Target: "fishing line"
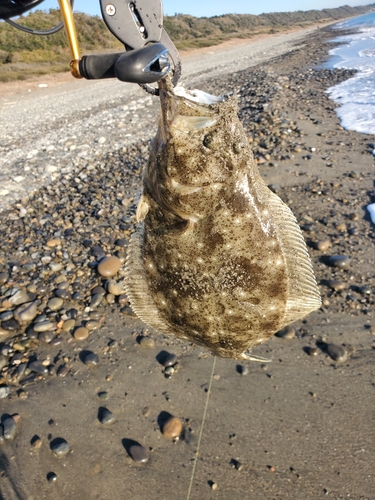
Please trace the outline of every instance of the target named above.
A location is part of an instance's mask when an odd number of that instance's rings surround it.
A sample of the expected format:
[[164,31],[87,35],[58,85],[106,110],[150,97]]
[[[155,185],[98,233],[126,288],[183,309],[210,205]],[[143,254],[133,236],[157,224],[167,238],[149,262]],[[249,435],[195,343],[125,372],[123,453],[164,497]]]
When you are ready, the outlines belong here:
[[203,415],[202,422],[197,445],[197,450],[195,455],[193,469],[190,482],[187,498],[187,500],[190,500],[191,492],[194,479],[197,462],[199,453],[202,436],[208,407],[210,397],[213,378],[216,362],[217,357],[215,355],[214,358],[209,384],[205,406]]

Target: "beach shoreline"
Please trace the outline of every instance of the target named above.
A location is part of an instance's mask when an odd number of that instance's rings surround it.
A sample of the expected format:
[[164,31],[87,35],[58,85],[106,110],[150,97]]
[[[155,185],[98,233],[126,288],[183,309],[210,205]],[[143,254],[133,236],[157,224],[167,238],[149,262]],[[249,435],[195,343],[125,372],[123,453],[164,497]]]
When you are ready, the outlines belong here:
[[[246,45],[251,47],[251,45],[269,39],[276,39],[285,35],[299,33],[303,36],[316,29],[320,29],[337,23],[338,21],[315,24],[315,23],[302,28],[298,27],[283,30],[277,33],[271,34],[257,34],[250,38],[232,38],[219,44],[208,47],[198,48],[179,51],[182,61],[192,59],[208,53],[213,54],[230,50],[234,47]],[[30,89],[36,91],[41,83],[50,87],[59,87],[67,85],[66,90],[68,91],[76,81],[69,72],[68,66],[67,71],[63,73],[58,73],[51,75],[45,75],[25,80],[9,82],[0,82],[0,97],[10,96],[14,96],[18,94],[27,93]]]
[[[45,309],[63,275],[70,293],[81,293],[81,299],[64,298],[63,310],[77,309],[76,326],[90,319],[98,323],[87,339],[80,342],[58,322],[59,311],[46,311],[59,343],[19,337],[18,343],[30,341],[23,358],[37,359],[51,367],[50,374],[38,374],[32,383],[21,385],[14,379],[18,364],[11,364],[15,351],[8,356],[0,384],[10,387],[10,395],[0,401],[2,414],[21,416],[15,441],[0,445],[1,493],[5,500],[24,498],[89,499],[126,498],[167,500],[186,498],[191,483],[192,498],[204,500],[285,500],[330,498],[334,500],[372,500],[375,481],[373,466],[375,432],[373,427],[375,302],[374,250],[375,232],[365,208],[374,195],[373,157],[369,149],[370,136],[343,130],[325,89],[349,77],[350,71],[321,69],[333,32],[322,28],[267,62],[212,78],[194,77],[202,89],[218,94],[232,89],[238,96],[242,120],[263,178],[292,209],[306,239],[324,306],[295,325],[288,339],[276,337],[254,350],[254,354],[272,359],[272,363],[239,363],[226,359],[217,359],[194,479],[192,473],[207,397],[213,360],[203,349],[151,331],[133,316],[126,302],[103,303],[94,311],[85,311],[92,298],[92,290],[106,283],[95,271],[95,262],[109,253],[124,260],[127,242],[134,224],[134,202],[147,156],[149,134],[142,132],[157,111],[152,105],[129,110],[141,118],[131,123],[135,133],[126,145],[118,141],[128,122],[117,131],[117,101],[103,110],[108,133],[100,132],[106,146],[80,158],[73,171],[63,172],[34,196],[4,210],[0,225],[3,242],[0,251],[0,271],[10,275],[1,286],[1,305],[7,290],[35,283],[47,285],[39,291],[40,307]],[[176,444],[162,436],[159,423],[165,413],[180,417],[185,431]],[[129,439],[142,444],[151,455],[147,464],[137,467],[126,452]],[[179,363],[169,379],[160,361],[162,352],[176,353]],[[71,452],[58,459],[50,449],[55,438],[67,439]],[[101,407],[111,409],[118,421],[106,428],[97,418]],[[66,134],[66,155],[82,150],[73,147],[83,139]],[[90,368],[82,360],[88,351],[98,354],[99,362]],[[46,257],[63,266],[56,272],[38,264]],[[82,130],[92,118],[90,109],[80,123]],[[328,346],[334,344],[341,355],[335,361]],[[55,483],[46,480],[51,470],[58,476]],[[331,257],[339,255],[345,257],[337,267]],[[56,247],[46,245],[51,239],[60,240]],[[36,436],[41,439],[40,448],[32,446]],[[114,279],[120,282],[123,276],[121,269]],[[152,337],[146,348],[142,337]],[[18,147],[30,151],[20,140]],[[12,347],[14,338],[3,342]]]

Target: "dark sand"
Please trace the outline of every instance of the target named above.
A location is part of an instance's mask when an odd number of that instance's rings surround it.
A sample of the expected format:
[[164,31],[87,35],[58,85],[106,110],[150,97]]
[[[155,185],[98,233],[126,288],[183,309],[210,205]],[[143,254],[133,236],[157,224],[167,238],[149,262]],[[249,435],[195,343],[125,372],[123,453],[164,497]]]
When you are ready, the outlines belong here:
[[[263,67],[274,76],[291,76],[273,97],[303,132],[301,151],[279,162],[277,167],[264,163],[260,169],[267,182],[281,184],[280,196],[292,207],[300,224],[312,224],[305,236],[310,245],[319,240],[328,239],[333,244],[325,254],[311,247],[311,255],[325,306],[296,325],[297,338],[289,340],[274,337],[253,353],[273,359],[267,366],[249,361],[247,375],[240,374],[234,361],[217,358],[211,393],[190,498],[196,500],[298,500],[328,498],[332,499],[375,500],[375,453],[374,398],[375,394],[374,341],[369,325],[374,324],[374,242],[374,228],[365,210],[374,188],[374,159],[367,149],[372,137],[342,130],[334,110],[335,105],[323,92],[333,83],[321,73],[307,71],[325,58],[327,33],[311,35],[306,47],[268,63]],[[27,388],[28,398],[22,401],[15,396],[0,402],[2,413],[21,414],[16,440],[0,445],[0,490],[4,500],[23,499],[178,500],[187,499],[214,359],[201,348],[153,333],[155,348],[145,349],[135,339],[145,328],[135,317],[124,317],[115,306],[100,331],[78,346],[73,341],[64,346],[64,354],[70,357],[73,371],[65,378],[51,378]],[[159,423],[165,411],[184,420],[184,437],[174,444],[160,433]],[[137,467],[126,452],[130,439],[152,449],[149,463]],[[174,352],[179,358],[178,371],[168,380],[157,358],[161,351]],[[329,357],[320,341],[344,345],[349,355],[346,361],[338,364]],[[352,258],[349,270],[335,270],[325,264],[326,255],[344,254]],[[49,443],[58,436],[67,439],[72,452],[60,459],[52,455]],[[90,369],[79,360],[78,351],[83,348],[99,353],[100,365]],[[99,407],[108,407],[116,416],[118,421],[106,428],[97,419]],[[342,292],[333,292],[325,284],[328,279],[341,279],[350,287]],[[357,236],[336,228],[341,222],[358,228]],[[42,439],[41,449],[33,449],[30,442],[36,434]],[[57,474],[57,482],[49,483],[45,477],[51,470]],[[308,356],[304,348],[317,346],[318,356]],[[370,285],[370,295],[361,295],[358,286]],[[103,401],[98,396],[99,391],[108,391],[109,397]],[[355,212],[359,218],[354,223],[348,217]],[[117,340],[116,347],[106,348],[111,340]],[[234,460],[242,464],[241,470],[236,469]],[[312,159],[302,159],[311,153]]]

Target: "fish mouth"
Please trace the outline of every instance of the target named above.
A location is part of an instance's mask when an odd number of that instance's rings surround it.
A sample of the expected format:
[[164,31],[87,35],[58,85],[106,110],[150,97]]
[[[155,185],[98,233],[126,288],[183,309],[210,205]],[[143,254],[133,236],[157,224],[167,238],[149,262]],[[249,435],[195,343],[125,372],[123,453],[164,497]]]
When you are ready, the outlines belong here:
[[159,84],[163,123],[165,132],[179,131],[187,134],[192,131],[197,130],[201,130],[215,125],[220,118],[219,111],[220,104],[228,100],[228,96],[215,96],[196,89],[188,91],[184,87],[180,86],[173,87],[168,79],[163,79]]

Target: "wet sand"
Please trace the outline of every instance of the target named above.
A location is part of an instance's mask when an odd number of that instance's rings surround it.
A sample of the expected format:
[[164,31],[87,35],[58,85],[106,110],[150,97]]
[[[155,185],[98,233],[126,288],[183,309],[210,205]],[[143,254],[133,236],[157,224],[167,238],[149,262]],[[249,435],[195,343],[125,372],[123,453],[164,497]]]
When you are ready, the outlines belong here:
[[[268,364],[217,359],[212,379],[213,358],[200,348],[150,331],[127,310],[116,305],[101,307],[101,328],[81,343],[65,332],[61,345],[37,344],[38,359],[51,359],[56,366],[63,362],[69,369],[67,376],[42,376],[36,384],[12,387],[10,396],[0,401],[1,414],[20,414],[15,441],[0,444],[0,489],[3,499],[156,499],[285,500],[330,498],[334,499],[373,500],[375,487],[373,460],[375,451],[374,408],[374,311],[375,276],[374,255],[375,232],[364,207],[374,199],[374,160],[369,147],[373,138],[341,129],[332,103],[324,92],[335,81],[350,76],[315,68],[326,58],[330,32],[311,33],[305,46],[248,71],[219,77],[206,84],[206,89],[245,88],[240,96],[240,113],[252,142],[262,176],[293,210],[305,233],[323,300],[323,308],[295,325],[294,339],[273,338],[253,352],[273,360]],[[160,427],[166,413],[180,417],[185,430],[176,444],[162,436]],[[291,129],[276,146],[251,119],[264,117],[277,138],[284,121]],[[146,464],[137,466],[128,454],[132,440],[144,446],[151,456]],[[71,452],[58,459],[50,450],[56,437],[68,441]],[[176,371],[167,379],[162,362],[167,352],[178,355]],[[347,359],[339,363],[327,354],[328,343],[344,347]],[[99,421],[101,408],[108,408],[116,417],[116,422],[106,427]],[[350,265],[340,268],[329,266],[329,256],[344,255],[350,259]],[[99,356],[99,365],[89,367],[81,361],[89,349]],[[143,347],[140,338],[144,334],[152,336],[154,347]],[[330,241],[326,251],[316,249],[317,241]],[[55,472],[57,481],[48,483],[47,474]],[[201,438],[195,471],[193,467],[201,432]],[[342,282],[341,290],[333,288],[332,281]],[[134,173],[134,186],[139,182],[139,173]],[[41,447],[37,449],[35,435],[41,439]],[[107,392],[107,400],[97,394]]]

